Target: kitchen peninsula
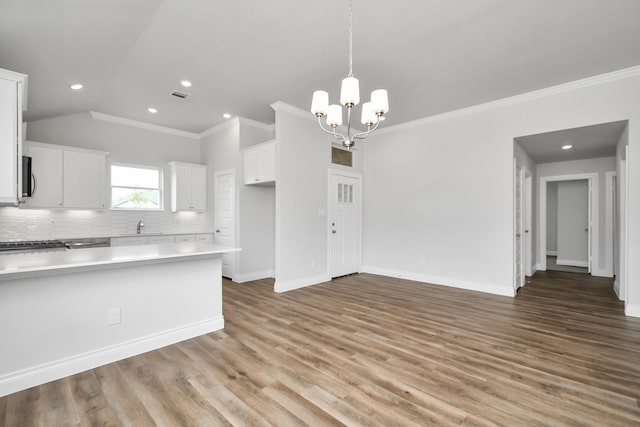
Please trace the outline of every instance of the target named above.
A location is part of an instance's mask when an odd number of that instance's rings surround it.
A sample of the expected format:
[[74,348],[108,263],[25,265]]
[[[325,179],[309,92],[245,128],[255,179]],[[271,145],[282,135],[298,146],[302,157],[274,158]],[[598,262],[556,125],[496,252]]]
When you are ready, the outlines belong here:
[[172,244],[96,248],[90,249],[0,255],[0,340],[2,347],[0,354],[0,396],[4,395],[223,328],[221,262],[222,254],[240,250],[206,243],[185,242]]

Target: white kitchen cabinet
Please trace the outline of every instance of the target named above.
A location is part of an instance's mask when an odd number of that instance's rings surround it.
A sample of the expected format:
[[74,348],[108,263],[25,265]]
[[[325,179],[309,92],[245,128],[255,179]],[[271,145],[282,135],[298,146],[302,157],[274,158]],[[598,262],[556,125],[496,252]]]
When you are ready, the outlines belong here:
[[63,151],[59,149],[47,147],[42,144],[37,145],[32,143],[26,142],[24,146],[24,154],[32,158],[32,179],[34,184],[32,197],[25,199],[25,207],[39,208],[62,207],[63,205],[62,181],[63,167]]
[[147,236],[136,236],[134,237],[119,237],[111,238],[111,246],[132,246],[143,245],[148,244],[148,240]]
[[147,243],[150,244],[176,243],[176,240],[174,235],[156,235],[154,236],[148,236],[147,239]]
[[171,208],[172,212],[181,211],[206,211],[207,207],[207,200],[206,196],[207,190],[207,173],[206,166],[197,164],[177,162],[170,162],[171,174]]
[[106,152],[27,141],[24,145],[25,155],[32,157],[32,173],[35,185],[34,196],[26,199],[25,207],[38,208],[50,208],[101,209],[105,207]]
[[195,236],[195,240],[198,242],[209,243],[213,243],[214,239],[214,238],[213,234],[207,234],[209,233],[205,234],[196,234]]
[[90,209],[98,209],[105,208],[105,177],[106,173],[105,158],[105,153],[96,153],[85,151],[76,151],[64,150],[63,155],[63,206],[67,208]]
[[265,184],[272,185],[275,183],[275,141],[270,141],[265,143],[255,145],[245,149],[243,166],[244,168],[244,183],[248,185],[260,184],[265,185]]
[[176,235],[175,238],[176,243],[185,242],[193,242],[196,240],[194,234],[179,234],[181,235]]
[[22,114],[23,106],[26,106],[26,88],[27,76],[0,68],[0,204],[8,204],[17,205],[22,196]]

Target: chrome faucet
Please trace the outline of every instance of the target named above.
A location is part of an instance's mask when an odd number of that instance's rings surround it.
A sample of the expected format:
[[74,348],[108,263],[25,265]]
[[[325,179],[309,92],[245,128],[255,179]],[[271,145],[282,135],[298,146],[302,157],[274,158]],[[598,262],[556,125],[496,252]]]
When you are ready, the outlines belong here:
[[137,229],[136,233],[139,234],[141,234],[141,230],[144,226],[144,224],[142,220],[140,220],[137,224]]

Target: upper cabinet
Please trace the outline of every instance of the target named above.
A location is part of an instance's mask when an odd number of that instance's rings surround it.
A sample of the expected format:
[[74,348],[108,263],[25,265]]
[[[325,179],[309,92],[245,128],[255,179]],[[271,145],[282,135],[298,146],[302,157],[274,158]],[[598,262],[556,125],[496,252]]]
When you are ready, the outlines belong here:
[[106,152],[80,149],[78,148],[31,142],[25,142],[24,150],[26,155],[32,157],[32,178],[34,186],[33,197],[26,199],[25,206],[35,208],[52,208],[59,207],[79,209],[101,209],[105,207]]
[[248,185],[259,184],[264,184],[273,185],[275,181],[275,140],[259,144],[249,147],[244,150],[244,183]]
[[26,96],[27,76],[0,68],[0,204],[8,204],[17,205],[22,196],[22,111],[26,103]]
[[207,173],[206,166],[197,164],[177,162],[170,162],[171,174],[171,208],[172,212],[181,211],[206,211],[207,207]]
[[86,209],[105,208],[105,198],[106,154],[98,152],[64,150],[63,155],[63,206],[69,208]]

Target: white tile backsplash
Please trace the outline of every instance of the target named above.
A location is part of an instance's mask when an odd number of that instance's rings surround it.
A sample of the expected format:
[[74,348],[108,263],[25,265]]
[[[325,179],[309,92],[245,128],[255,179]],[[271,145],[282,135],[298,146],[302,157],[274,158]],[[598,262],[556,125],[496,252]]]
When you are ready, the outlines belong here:
[[0,207],[0,241],[15,240],[41,240],[78,237],[103,237],[135,234],[138,221],[142,220],[144,224],[143,234],[182,233],[201,233],[213,231],[213,217],[208,213],[177,212],[152,212],[73,210],[51,210],[25,209],[10,207]]

